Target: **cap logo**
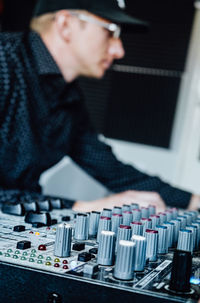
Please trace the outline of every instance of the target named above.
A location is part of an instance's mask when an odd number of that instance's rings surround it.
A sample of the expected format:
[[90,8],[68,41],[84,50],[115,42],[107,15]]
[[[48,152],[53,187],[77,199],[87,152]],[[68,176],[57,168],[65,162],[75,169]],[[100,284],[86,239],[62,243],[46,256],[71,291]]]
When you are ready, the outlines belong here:
[[121,9],[125,9],[126,8],[125,1],[126,0],[117,0],[118,5]]

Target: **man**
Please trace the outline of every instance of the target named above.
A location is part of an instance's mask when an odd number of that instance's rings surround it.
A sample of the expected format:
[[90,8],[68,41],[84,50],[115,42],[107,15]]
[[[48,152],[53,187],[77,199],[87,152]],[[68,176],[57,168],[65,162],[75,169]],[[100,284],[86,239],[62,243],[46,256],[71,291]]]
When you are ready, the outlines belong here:
[[110,196],[93,202],[64,200],[65,206],[78,211],[84,211],[99,210],[106,207],[120,206],[125,203],[137,202],[144,205],[153,204],[157,205],[158,209],[164,209],[166,205],[194,209],[198,208],[199,197],[173,187],[163,182],[158,177],[151,177],[130,166],[119,163],[112,153],[110,147],[99,141],[97,135],[90,123],[76,80],[80,76],[101,78],[113,62],[113,60],[122,58],[125,53],[120,37],[120,25],[127,24],[134,26],[144,26],[143,22],[127,15],[119,6],[120,1],[112,0],[39,0],[35,10],[35,15],[31,23],[32,32],[15,34],[0,34],[0,116],[1,122],[0,137],[1,147],[0,151],[1,161],[0,165],[1,181],[0,202],[46,199],[41,193],[38,183],[39,177],[42,172],[60,160],[63,156],[68,155],[80,166],[114,193]]

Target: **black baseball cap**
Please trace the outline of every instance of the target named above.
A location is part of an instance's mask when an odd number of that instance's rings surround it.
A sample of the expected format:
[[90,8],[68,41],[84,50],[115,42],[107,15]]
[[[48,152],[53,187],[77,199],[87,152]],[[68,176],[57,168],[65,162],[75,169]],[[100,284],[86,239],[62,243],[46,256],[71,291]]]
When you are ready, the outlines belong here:
[[35,16],[39,16],[44,14],[61,10],[66,9],[81,10],[85,10],[96,15],[118,24],[134,26],[139,27],[147,27],[148,23],[139,19],[133,17],[129,15],[121,8],[121,4],[125,4],[124,0],[38,0],[33,15]]

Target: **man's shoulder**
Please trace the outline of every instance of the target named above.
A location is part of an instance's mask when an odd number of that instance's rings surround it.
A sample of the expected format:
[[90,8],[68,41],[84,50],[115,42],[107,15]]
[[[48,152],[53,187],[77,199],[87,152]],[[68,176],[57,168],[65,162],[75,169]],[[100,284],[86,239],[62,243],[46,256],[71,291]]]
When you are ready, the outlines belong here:
[[24,36],[22,32],[1,32],[0,35],[0,41],[1,51],[4,50],[9,50],[11,51],[18,47],[22,42],[23,36]]

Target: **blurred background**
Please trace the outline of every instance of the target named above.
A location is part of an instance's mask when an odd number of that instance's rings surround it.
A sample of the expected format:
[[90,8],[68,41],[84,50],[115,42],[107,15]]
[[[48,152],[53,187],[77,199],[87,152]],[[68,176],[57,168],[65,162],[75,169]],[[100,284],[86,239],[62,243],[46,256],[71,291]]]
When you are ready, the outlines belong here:
[[[126,52],[125,58],[115,63],[102,80],[80,79],[80,85],[85,96],[86,102],[92,121],[100,135],[100,139],[105,141],[113,147],[113,151],[119,159],[153,175],[157,175],[169,183],[200,194],[200,63],[200,1],[186,0],[169,0],[164,2],[159,0],[126,0],[126,11],[130,14],[150,22],[150,29],[146,33],[122,32],[122,38]],[[45,193],[84,199],[90,199],[97,198],[107,193],[106,189],[89,177],[66,157],[60,163],[43,174],[40,181]],[[19,31],[27,29],[36,0],[0,0],[0,31]],[[85,190],[86,184],[89,186],[90,190]],[[74,179],[73,186],[71,186],[71,179]]]

